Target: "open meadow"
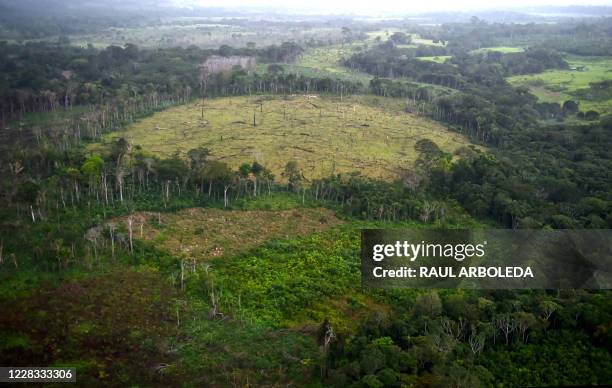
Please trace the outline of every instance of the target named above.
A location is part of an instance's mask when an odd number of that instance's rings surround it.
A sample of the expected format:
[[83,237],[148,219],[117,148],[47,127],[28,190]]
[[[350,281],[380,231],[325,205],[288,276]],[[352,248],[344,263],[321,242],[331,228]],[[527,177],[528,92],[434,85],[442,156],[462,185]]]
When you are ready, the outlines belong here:
[[[368,96],[333,98],[312,96],[272,97],[245,97],[214,98],[173,108],[152,115],[130,126],[124,131],[106,135],[105,140],[109,143],[113,138],[124,137],[134,145],[140,145],[145,152],[167,157],[177,153],[184,156],[191,149],[204,146],[211,151],[211,157],[227,163],[234,168],[241,164],[256,161],[270,169],[279,180],[288,161],[297,161],[306,179],[318,178],[340,173],[357,172],[375,178],[398,178],[403,171],[412,168],[418,156],[414,146],[419,140],[428,139],[436,143],[441,150],[451,154],[470,143],[466,138],[431,120],[404,112],[403,100]],[[99,143],[91,146],[91,151],[100,149]]]
[[596,110],[601,113],[612,113],[612,99],[600,99],[589,97],[588,89],[590,88],[590,83],[594,83],[609,80],[612,76],[612,57],[581,57],[571,56],[566,59],[571,69],[563,70],[552,70],[537,74],[515,76],[508,79],[510,83],[516,86],[527,86],[540,102],[556,102],[561,104],[565,101],[572,100],[579,102],[580,111]]
[[[355,53],[358,43],[343,45],[335,45],[323,48],[311,48],[306,50],[296,63],[284,63],[280,64],[286,73],[290,73],[310,77],[321,78],[325,77],[360,83],[366,87],[373,78],[372,75],[346,67],[342,65],[342,60],[348,58]],[[260,65],[258,71],[265,72],[268,65]]]
[[417,57],[417,59],[425,61],[429,61],[439,63],[444,63],[451,58],[453,57],[449,55],[447,56],[433,56]]
[[[361,83],[366,87],[374,77],[370,74],[343,66],[342,62],[361,50],[365,50],[369,46],[373,46],[383,42],[387,41],[392,34],[399,31],[398,29],[390,29],[367,32],[367,39],[345,44],[337,44],[324,47],[308,48],[295,64],[282,64],[286,72],[313,77],[327,77]],[[430,39],[424,39],[418,34],[410,34],[411,44],[400,44],[396,47],[403,48],[415,48],[420,45],[445,46],[440,42],[435,42]],[[439,57],[423,57],[418,59],[429,60],[441,63],[451,56],[441,56]],[[265,69],[265,65],[259,69],[261,70]]]
[[[383,42],[388,40],[390,36],[397,32],[404,32],[400,29],[396,28],[390,28],[388,29],[372,31],[367,33],[368,37],[365,42],[369,44],[373,44],[379,41]],[[431,39],[424,38],[419,34],[413,34],[406,34],[410,36],[411,42],[410,44],[399,45],[399,47],[415,47],[419,45],[445,46],[445,44],[439,41],[435,42]]]
[[495,52],[499,52],[504,54],[513,53],[519,53],[525,51],[525,49],[521,47],[503,46],[497,46],[495,47],[486,47],[470,51],[472,52],[470,53],[476,53]]

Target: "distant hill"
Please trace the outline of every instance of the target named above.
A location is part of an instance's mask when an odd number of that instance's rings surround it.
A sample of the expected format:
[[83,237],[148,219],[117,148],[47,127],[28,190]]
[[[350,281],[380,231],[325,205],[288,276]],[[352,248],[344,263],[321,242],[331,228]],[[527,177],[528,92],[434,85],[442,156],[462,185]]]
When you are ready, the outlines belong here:
[[612,7],[604,6],[569,6],[565,7],[557,6],[541,6],[535,7],[479,11],[451,12],[432,12],[421,14],[422,18],[431,20],[440,23],[455,23],[468,22],[474,16],[491,23],[519,23],[543,21],[543,20],[557,18],[573,18],[598,17],[612,15]]

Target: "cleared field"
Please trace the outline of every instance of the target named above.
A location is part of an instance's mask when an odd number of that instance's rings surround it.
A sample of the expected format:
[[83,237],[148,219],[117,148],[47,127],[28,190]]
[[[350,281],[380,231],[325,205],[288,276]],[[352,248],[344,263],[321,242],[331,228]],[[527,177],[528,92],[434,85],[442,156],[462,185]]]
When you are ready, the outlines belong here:
[[[340,223],[331,210],[319,208],[315,209],[304,208],[279,211],[264,211],[256,210],[236,211],[202,208],[192,208],[173,213],[162,213],[140,212],[132,215],[135,238],[150,242],[157,248],[178,256],[184,256],[200,259],[208,259],[216,257],[231,257],[255,247],[271,239],[284,239],[301,236],[326,229]],[[119,228],[127,228],[127,216],[113,221]]]
[[307,50],[298,63],[294,65],[284,65],[289,72],[311,76],[325,76],[357,82],[360,82],[367,86],[373,76],[364,72],[353,70],[342,65],[340,61],[353,55],[356,49],[356,45],[345,45],[344,47],[340,46],[333,46],[322,48],[315,48]]
[[[398,32],[405,32],[400,29],[396,28],[389,28],[389,29],[373,31],[367,33],[368,37],[366,41],[368,43],[375,43],[376,39],[380,38],[380,41],[386,41],[393,33]],[[407,34],[411,36],[411,44],[407,45],[400,45],[397,47],[416,47],[419,45],[426,45],[443,46],[446,44],[439,42],[434,42],[433,40],[429,39],[422,38],[419,34]]]
[[[404,170],[411,169],[418,155],[414,147],[420,139],[428,139],[436,143],[443,151],[451,153],[470,144],[465,137],[450,131],[439,123],[404,112],[404,102],[399,99],[388,99],[371,96],[352,96],[344,99],[312,96],[270,97],[259,96],[211,99],[204,102],[204,116],[200,102],[169,109],[139,121],[122,132],[116,132],[106,136],[106,141],[123,136],[135,145],[141,145],[145,152],[167,157],[177,153],[184,156],[191,149],[202,146],[210,149],[212,158],[223,161],[235,168],[241,164],[257,161],[268,168],[280,179],[286,163],[295,159],[307,180],[334,174],[358,171],[367,176],[379,178],[396,178]],[[91,151],[100,151],[104,146],[100,143],[90,146]]]
[[482,48],[470,51],[473,53],[494,52],[507,53],[516,53],[525,51],[525,49],[521,47],[499,46],[497,47],[492,47]]
[[412,43],[418,45],[426,45],[441,46],[445,46],[445,44],[439,41],[437,42],[432,41],[434,40],[422,38],[420,35],[416,34],[412,34]]
[[372,43],[370,42],[374,42],[378,37],[382,41],[386,41],[394,32],[398,32],[401,30],[394,28],[390,28],[383,30],[379,30],[367,32],[368,37],[367,42]]
[[538,99],[543,102],[556,102],[561,104],[568,100],[574,100],[579,102],[580,110],[585,111],[593,109],[601,113],[612,113],[612,100],[594,100],[588,99],[588,93],[573,94],[579,91],[583,91],[590,88],[590,83],[608,80],[612,77],[612,57],[572,57],[565,58],[571,67],[567,70],[552,70],[537,74],[510,77],[508,81],[512,84],[518,86],[527,86]]
[[439,63],[443,63],[445,62],[453,56],[428,56],[426,57],[417,57],[418,60],[429,61]]
[[[296,64],[281,64],[286,72],[301,75],[317,77],[327,77],[355,82],[361,82],[366,87],[374,77],[367,73],[351,69],[346,67],[341,64],[343,59],[348,58],[359,50],[365,49],[369,45],[378,45],[377,38],[382,42],[386,41],[395,32],[401,31],[397,29],[389,29],[370,32],[367,33],[368,37],[365,41],[357,41],[350,44],[328,46],[308,49]],[[427,45],[444,46],[444,44],[428,39],[423,39],[417,34],[411,34],[412,43],[407,45],[397,45],[397,47],[404,48],[415,48],[419,45]],[[431,60],[443,62],[447,57],[423,57],[426,58],[432,58]],[[260,72],[266,72],[267,65],[263,65],[257,70]]]

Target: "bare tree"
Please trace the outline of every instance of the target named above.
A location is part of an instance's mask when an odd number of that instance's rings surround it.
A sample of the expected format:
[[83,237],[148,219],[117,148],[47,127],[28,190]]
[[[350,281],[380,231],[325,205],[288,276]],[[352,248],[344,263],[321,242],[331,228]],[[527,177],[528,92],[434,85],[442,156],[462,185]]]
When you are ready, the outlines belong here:
[[424,201],[420,216],[421,220],[425,223],[429,222],[430,219],[432,214],[436,211],[436,205],[433,203],[428,201]]
[[127,220],[128,230],[129,234],[130,252],[133,253],[133,220],[132,215],[130,215]]
[[228,198],[227,193],[230,187],[230,185],[224,185],[224,207],[227,207],[228,205]]
[[444,317],[441,322],[443,330],[450,336],[456,339],[460,339],[464,334],[464,330],[466,325],[466,321],[462,316],[457,321]]
[[533,314],[525,312],[519,312],[514,314],[515,316],[515,323],[518,330],[521,334],[521,340],[525,343],[527,342],[529,335],[528,330],[532,327],[537,323],[537,319]]
[[483,349],[485,344],[486,338],[486,332],[483,331],[479,333],[476,328],[475,325],[471,325],[470,335],[468,339],[469,346],[472,352],[476,357]]
[[109,232],[111,239],[111,253],[113,260],[115,257],[115,225],[114,223],[110,223],[108,224],[109,228]]
[[507,346],[509,344],[510,334],[515,330],[516,326],[516,322],[510,314],[502,314],[494,318],[494,323],[495,327],[503,333],[505,337],[505,342]]

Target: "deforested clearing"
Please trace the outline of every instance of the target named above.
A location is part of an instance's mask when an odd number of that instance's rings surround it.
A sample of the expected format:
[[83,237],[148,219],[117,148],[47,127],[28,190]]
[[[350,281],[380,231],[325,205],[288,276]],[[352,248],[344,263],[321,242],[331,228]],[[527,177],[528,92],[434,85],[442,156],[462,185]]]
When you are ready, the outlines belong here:
[[211,208],[190,208],[173,213],[141,212],[109,221],[107,227],[115,228],[119,234],[128,234],[128,218],[132,221],[134,239],[147,241],[157,248],[175,255],[185,255],[201,260],[211,259],[217,257],[229,257],[246,251],[272,239],[283,239],[302,236],[329,228],[340,223],[332,210],[321,208],[272,211],[262,210],[228,211]]
[[[306,179],[318,178],[340,173],[358,172],[373,178],[394,179],[400,177],[403,171],[412,169],[418,156],[415,145],[419,140],[428,139],[436,143],[442,151],[453,154],[459,149],[470,144],[467,138],[434,121],[406,112],[405,100],[368,96],[329,97],[317,95],[282,96],[248,96],[205,99],[156,113],[128,127],[125,131],[112,133],[106,137],[103,143],[122,136],[135,146],[141,146],[143,150],[161,157],[167,157],[177,153],[185,157],[190,148],[204,147],[210,150],[212,159],[220,160],[235,168],[241,164],[256,161],[269,169],[280,179],[288,161],[297,161]],[[98,149],[102,146],[98,142],[91,149]]]

